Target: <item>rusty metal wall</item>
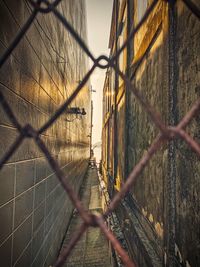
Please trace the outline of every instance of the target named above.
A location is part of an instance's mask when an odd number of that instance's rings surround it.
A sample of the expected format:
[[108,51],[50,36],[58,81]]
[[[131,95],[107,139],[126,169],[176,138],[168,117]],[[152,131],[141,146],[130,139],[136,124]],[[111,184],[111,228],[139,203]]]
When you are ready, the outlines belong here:
[[[0,173],[0,254],[2,266],[49,266],[56,257],[69,221],[73,207],[62,187],[41,151],[31,139],[24,141],[19,149],[13,154]],[[87,59],[76,42],[52,14],[44,15],[40,14],[36,19],[9,59],[0,70],[0,90],[11,106],[21,125],[30,124],[37,130],[41,127],[72,92],[87,71]],[[67,120],[74,120],[74,115],[63,114],[41,137],[52,155],[66,175],[66,179],[73,185],[75,192],[79,191],[81,181],[86,169],[89,156],[89,140],[87,136],[89,133],[90,93],[87,85],[71,105],[85,108],[87,115],[70,122]],[[0,3],[0,52],[3,53],[32,12],[31,4],[27,1],[2,1]],[[84,40],[86,40],[86,19],[84,1],[80,0],[73,1],[69,0],[60,4],[58,9],[69,21]],[[0,154],[2,155],[18,135],[16,128],[9,119],[4,110],[0,106]]]
[[[200,190],[200,166],[199,159],[192,151],[188,150],[183,142],[177,142],[176,157],[176,169],[177,173],[176,190],[176,254],[178,258],[184,262],[188,261],[191,266],[196,266],[200,265],[200,198],[199,192]],[[200,81],[200,22],[195,17],[189,13],[187,8],[183,4],[178,2],[176,6],[177,20],[177,33],[175,41],[176,45],[175,50],[177,66],[177,77],[175,81],[177,89],[177,100],[176,105],[177,109],[177,113],[178,120],[184,116],[184,112],[189,109],[193,100],[199,98],[200,94],[199,79]],[[198,142],[200,141],[200,118],[198,115],[187,129],[189,133],[193,135]],[[200,7],[200,3],[196,0],[194,3]]]
[[[199,227],[200,221],[199,210],[199,181],[200,173],[198,156],[181,140],[171,140],[168,144],[163,145],[152,158],[141,174],[135,181],[124,201],[117,209],[117,213],[121,222],[128,220],[128,229],[125,233],[129,250],[139,266],[190,266],[199,266]],[[154,109],[158,111],[163,122],[172,126],[177,125],[191,107],[195,100],[199,98],[199,65],[200,23],[198,17],[191,13],[187,5],[181,1],[159,1],[151,13],[134,36],[128,52],[128,58],[127,75],[132,81],[133,86]],[[111,179],[108,189],[113,191],[113,186],[117,192],[126,180],[125,173],[132,175],[146,153],[158,134],[158,125],[152,123],[152,119],[148,112],[144,112],[144,108],[130,89],[130,85],[125,86],[125,103],[119,87],[116,89],[117,123],[117,151],[118,155],[116,176]],[[111,33],[112,38],[119,38],[119,31],[124,5],[133,6],[133,11],[130,15],[130,23],[129,28],[134,29],[147,9],[147,1],[121,1],[119,8],[117,34]],[[199,143],[199,117],[197,116],[186,129]],[[109,123],[108,118],[112,119],[112,113],[108,112],[103,130],[107,132]],[[110,141],[103,139],[103,148]],[[199,1],[193,1],[194,5],[199,6]],[[104,175],[107,180],[107,172],[104,167]],[[111,51],[111,56],[115,48],[113,44]],[[113,156],[107,160],[113,160]]]
[[[160,1],[153,10],[150,16],[136,36],[134,40],[134,56],[132,60],[131,71],[132,80],[136,87],[160,114],[163,121],[167,123],[169,111],[168,110],[168,58],[167,54],[168,48],[168,17],[167,12],[168,6],[164,1]],[[140,177],[135,182],[131,192],[133,199],[129,200],[131,208],[135,211],[135,204],[141,212],[137,212],[138,220],[141,221],[142,228],[137,230],[138,232],[142,231],[147,232],[143,237],[146,242],[151,242],[153,247],[152,251],[143,245],[138,234],[138,245],[143,252],[137,251],[137,257],[140,257],[140,266],[144,265],[141,254],[146,252],[146,266],[159,266],[164,255],[162,250],[157,253],[156,245],[164,247],[163,239],[164,223],[164,193],[165,187],[163,187],[164,182],[168,175],[167,162],[168,146],[163,146],[154,156],[149,164]],[[140,105],[133,95],[129,93],[128,114],[128,156],[128,174],[137,163],[158,134],[158,129],[152,123],[147,113],[144,113]],[[145,54],[140,66],[136,67],[138,59]],[[151,234],[152,229],[147,227],[149,222],[156,234],[156,237]],[[137,0],[134,5],[137,12]],[[154,259],[149,256],[148,253],[153,255]],[[128,218],[134,222],[133,218]],[[139,218],[144,216],[146,219]],[[137,18],[134,22],[137,23]],[[160,241],[155,241],[157,239]]]

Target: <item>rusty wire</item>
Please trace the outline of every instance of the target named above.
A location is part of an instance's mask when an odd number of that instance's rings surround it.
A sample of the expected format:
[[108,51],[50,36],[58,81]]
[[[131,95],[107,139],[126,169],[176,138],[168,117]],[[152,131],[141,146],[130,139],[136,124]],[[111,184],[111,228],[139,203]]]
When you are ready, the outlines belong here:
[[[160,114],[147,102],[143,96],[134,86],[129,78],[121,72],[116,64],[116,60],[127,46],[149,16],[159,0],[154,0],[149,7],[141,20],[136,27],[132,29],[130,34],[120,49],[110,58],[102,55],[97,58],[94,57],[83,40],[66,19],[56,8],[62,0],[55,0],[52,4],[47,0],[29,0],[33,8],[32,13],[9,46],[0,58],[0,68],[3,65],[26,33],[34,21],[38,13],[47,13],[52,12],[55,16],[64,26],[70,33],[86,54],[94,63],[91,68],[71,95],[58,109],[53,115],[40,129],[36,130],[29,124],[22,127],[3,94],[0,91],[0,104],[17,130],[19,135],[0,160],[0,170],[21,144],[25,138],[32,138],[44,154],[60,182],[67,193],[70,199],[82,218],[83,222],[72,237],[67,248],[63,250],[54,265],[56,267],[62,266],[70,254],[74,247],[88,227],[99,227],[102,232],[111,243],[121,258],[125,266],[130,267],[135,267],[136,263],[132,262],[114,235],[107,227],[105,223],[105,219],[116,207],[132,186],[136,178],[139,176],[153,156],[160,148],[165,143],[172,139],[179,138],[183,139],[196,153],[200,158],[200,145],[190,136],[186,133],[185,128],[198,113],[200,110],[200,99],[197,100],[190,110],[177,125],[172,127],[165,125],[161,119]],[[109,67],[113,68],[118,75],[122,78],[126,86],[131,90],[160,132],[147,151],[131,172],[120,190],[110,202],[105,212],[101,215],[95,215],[86,210],[83,206],[78,196],[66,180],[63,172],[60,168],[57,162],[51,155],[49,151],[40,136],[44,132],[53,124],[71,103],[85,85],[96,68],[105,69]],[[200,20],[200,11],[192,1],[188,0],[182,0],[183,2],[196,17]],[[137,62],[137,67],[142,62],[143,58]],[[101,64],[103,60],[105,63]]]

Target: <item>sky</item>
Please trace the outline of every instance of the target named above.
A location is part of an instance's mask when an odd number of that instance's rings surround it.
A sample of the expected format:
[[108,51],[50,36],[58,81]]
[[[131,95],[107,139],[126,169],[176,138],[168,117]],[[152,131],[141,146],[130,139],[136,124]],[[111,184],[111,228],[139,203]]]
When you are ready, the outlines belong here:
[[[109,56],[109,51],[108,47],[110,31],[112,12],[113,0],[86,0],[87,23],[88,45],[93,54],[97,57],[102,54]],[[92,89],[97,92],[92,93],[93,104],[94,108],[93,115],[93,137],[92,143],[94,144],[101,141],[102,119],[102,113],[103,87],[105,76],[105,70],[97,69],[91,77],[90,82],[92,86]]]

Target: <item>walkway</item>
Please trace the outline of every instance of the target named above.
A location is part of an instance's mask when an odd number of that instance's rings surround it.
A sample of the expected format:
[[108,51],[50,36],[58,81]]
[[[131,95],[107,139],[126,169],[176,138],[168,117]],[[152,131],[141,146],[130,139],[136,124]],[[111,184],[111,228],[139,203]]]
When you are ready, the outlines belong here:
[[[104,236],[98,228],[92,228],[90,227],[83,235],[81,240],[77,244],[67,262],[63,267],[112,267],[109,263],[109,254],[108,243]],[[102,211],[101,202],[99,191],[98,176],[96,168],[93,169],[89,168],[84,181],[81,188],[81,199],[84,206],[94,213]],[[63,249],[67,244],[71,236],[80,224],[81,224],[82,220],[76,211],[75,211],[68,230],[64,240]]]

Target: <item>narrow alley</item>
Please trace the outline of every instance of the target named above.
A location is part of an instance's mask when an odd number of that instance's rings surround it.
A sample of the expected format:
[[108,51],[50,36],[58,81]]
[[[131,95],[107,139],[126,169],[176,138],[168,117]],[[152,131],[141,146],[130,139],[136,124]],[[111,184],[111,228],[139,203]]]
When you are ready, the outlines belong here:
[[0,267],[200,267],[200,0],[12,0],[0,0]]
[[[111,264],[109,262],[109,251],[108,242],[105,237],[102,233],[99,228],[89,227],[83,235],[81,239],[77,244],[67,262],[62,266],[65,267],[111,267]],[[82,184],[80,192],[80,197],[83,204],[85,208],[89,209],[90,212],[95,213],[102,213],[102,202],[100,196],[98,175],[96,167],[89,167]],[[77,230],[78,226],[80,226],[82,222],[79,214],[74,210],[70,224],[63,242],[62,248],[60,253],[62,254],[62,250],[67,246],[72,234]]]

